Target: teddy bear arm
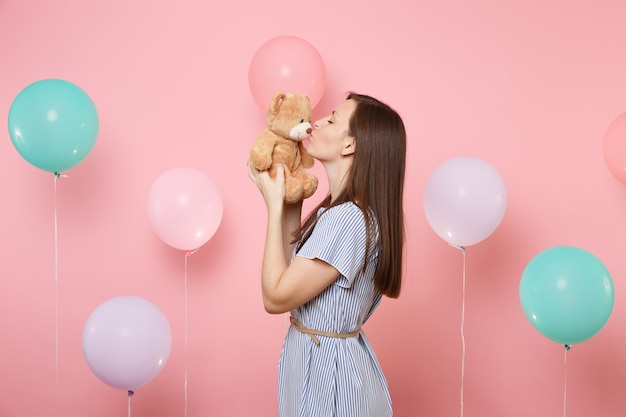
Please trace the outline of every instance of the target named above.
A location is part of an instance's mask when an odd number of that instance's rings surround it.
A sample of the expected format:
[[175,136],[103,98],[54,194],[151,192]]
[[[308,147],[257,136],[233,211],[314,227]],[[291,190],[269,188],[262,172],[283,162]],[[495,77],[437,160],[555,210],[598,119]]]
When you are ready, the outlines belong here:
[[312,168],[314,165],[314,160],[307,151],[304,145],[300,142],[299,141],[299,145],[301,157],[301,163],[302,167],[307,168]]
[[272,156],[276,143],[270,135],[264,134],[260,134],[254,142],[250,152],[250,161],[255,168],[262,171],[269,169],[272,163]]

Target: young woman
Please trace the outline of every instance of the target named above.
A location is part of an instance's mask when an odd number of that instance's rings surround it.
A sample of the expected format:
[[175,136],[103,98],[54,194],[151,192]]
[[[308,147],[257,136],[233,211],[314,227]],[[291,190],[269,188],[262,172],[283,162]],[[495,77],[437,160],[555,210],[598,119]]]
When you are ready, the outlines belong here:
[[383,417],[392,415],[391,401],[386,380],[370,344],[361,328],[377,307],[383,295],[395,298],[400,294],[404,239],[403,202],[406,144],[406,133],[401,117],[389,106],[369,96],[352,93],[329,116],[315,122],[307,151],[324,166],[328,178],[329,194],[301,225],[302,204],[284,205],[284,169],[279,169],[275,180],[249,166],[249,176],[261,192],[267,208],[268,218],[262,269],[262,294],[266,311],[274,314],[290,312],[291,325],[287,333],[279,363],[279,411],[281,417]]

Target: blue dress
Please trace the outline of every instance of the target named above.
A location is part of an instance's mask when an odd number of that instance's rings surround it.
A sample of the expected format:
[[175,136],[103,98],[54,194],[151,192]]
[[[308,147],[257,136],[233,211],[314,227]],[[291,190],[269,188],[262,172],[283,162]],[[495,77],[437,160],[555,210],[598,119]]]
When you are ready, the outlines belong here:
[[[318,336],[320,344],[316,345],[312,338],[291,326],[287,332],[279,362],[279,417],[384,417],[392,415],[391,401],[386,380],[374,352],[362,330],[356,337],[342,338]],[[358,207],[351,203],[345,203],[327,210],[320,209],[318,221],[311,235],[295,256],[323,260],[336,268],[341,273],[334,283],[309,302],[291,311],[291,315],[308,328],[333,333],[349,333],[361,327],[371,315],[381,301],[381,294],[374,286],[373,278],[377,257],[376,251],[370,251],[367,269],[363,272],[363,263],[366,247],[366,227],[363,215]]]

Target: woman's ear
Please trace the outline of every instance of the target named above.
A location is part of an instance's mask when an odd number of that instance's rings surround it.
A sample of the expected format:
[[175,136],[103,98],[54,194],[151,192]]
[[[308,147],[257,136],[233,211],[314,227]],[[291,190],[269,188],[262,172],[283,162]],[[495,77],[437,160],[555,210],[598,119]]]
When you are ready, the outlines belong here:
[[356,147],[356,140],[354,137],[350,136],[346,136],[344,141],[344,145],[342,151],[342,156],[348,156],[354,154]]

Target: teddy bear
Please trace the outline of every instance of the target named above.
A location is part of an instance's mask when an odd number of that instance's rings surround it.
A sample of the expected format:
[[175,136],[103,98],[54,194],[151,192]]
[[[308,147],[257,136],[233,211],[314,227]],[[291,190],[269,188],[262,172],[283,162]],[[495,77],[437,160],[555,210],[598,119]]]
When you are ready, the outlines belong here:
[[300,94],[280,92],[275,94],[267,111],[267,127],[255,140],[250,151],[250,163],[257,169],[261,171],[269,170],[270,178],[276,178],[277,165],[284,164],[285,182],[285,203],[292,204],[312,196],[318,187],[318,178],[304,170],[314,166],[314,160],[307,152],[302,142],[304,139],[308,138],[312,130],[311,121],[312,114],[309,96]]

